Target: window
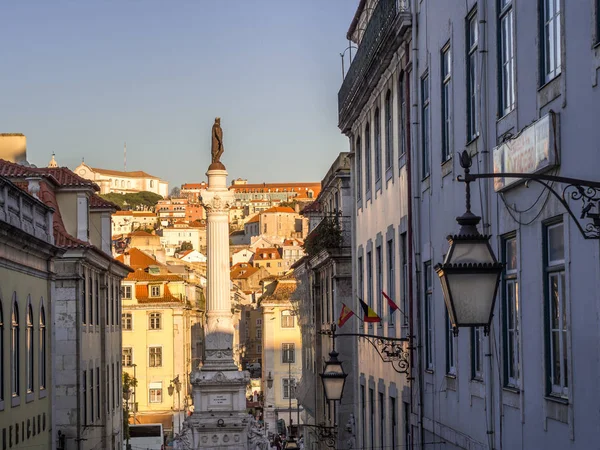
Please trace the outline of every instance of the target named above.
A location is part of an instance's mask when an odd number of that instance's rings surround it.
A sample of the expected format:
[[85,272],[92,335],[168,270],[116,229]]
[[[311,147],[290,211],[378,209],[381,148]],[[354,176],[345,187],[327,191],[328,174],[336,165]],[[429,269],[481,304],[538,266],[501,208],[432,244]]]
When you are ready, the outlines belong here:
[[411,415],[410,410],[410,404],[407,402],[403,402],[404,418],[405,448],[408,449],[412,449],[411,428],[410,419]]
[[94,390],[94,370],[93,368],[89,370],[89,376],[90,406],[90,421],[93,422],[94,420],[95,405]]
[[483,327],[471,327],[471,378],[475,380],[483,380]]
[[155,383],[150,383],[149,388],[149,403],[162,403],[163,399],[162,398],[162,382],[153,382]]
[[115,374],[115,366],[113,362],[111,365],[112,394],[111,397],[111,409],[114,410],[115,408],[115,398],[117,390],[117,386]]
[[11,331],[11,393],[13,397],[18,397],[20,393],[20,379],[19,375],[20,355],[19,328],[19,316],[18,305],[16,299],[16,293],[13,303]]
[[262,339],[262,330],[261,328],[257,328],[255,331],[256,340],[257,339]]
[[398,432],[397,428],[398,424],[397,420],[396,401],[396,397],[390,397],[390,417],[391,437],[390,435],[391,440],[391,444],[390,449],[397,449],[398,442],[397,440]]
[[160,330],[161,328],[161,313],[155,312],[149,314],[149,328],[152,330]]
[[162,365],[162,347],[158,346],[154,346],[149,348],[149,367],[161,367]]
[[285,363],[295,363],[295,344],[293,343],[283,343],[282,346],[282,362]]
[[569,381],[568,363],[569,359],[568,349],[566,291],[565,280],[564,231],[562,222],[545,227],[545,278],[547,326],[546,340],[547,354],[547,377],[549,381],[548,392],[552,396],[568,397]]
[[[373,308],[373,268],[372,253],[370,250],[367,254],[367,303],[369,307]],[[371,326],[371,324],[368,325]]]
[[293,398],[294,391],[295,385],[295,379],[291,378],[284,378],[283,380],[282,378],[283,388],[283,397],[284,399],[288,399]]
[[[376,246],[376,263],[377,285],[376,295],[377,301],[377,313],[381,316],[379,317],[384,317],[383,308],[383,297],[382,293],[383,287],[383,259],[382,250],[381,246]],[[378,326],[383,327],[383,321],[380,321]]]
[[96,366],[96,409],[96,418],[100,418],[101,412],[100,391],[100,368]]
[[384,393],[379,392],[379,399],[378,397],[379,403],[379,428],[380,448],[383,449],[385,448],[385,412]]
[[[388,267],[387,274],[387,295],[395,302],[395,287],[394,264],[395,264],[394,257],[394,244],[392,239],[387,241],[387,263]],[[392,326],[394,325],[394,318],[395,312],[388,308],[389,318],[389,325]]]
[[123,313],[122,316],[122,329],[124,330],[128,330],[128,331],[132,330],[132,314],[130,313]]
[[150,286],[150,296],[153,297],[159,297],[161,294],[161,290],[160,285],[154,285]]
[[390,169],[392,164],[393,139],[392,112],[392,98],[391,92],[389,89],[386,94],[385,101],[385,165],[386,169]]
[[122,286],[122,298],[125,299],[131,299],[132,297],[132,286],[124,285],[126,286]]
[[477,10],[475,9],[467,16],[466,31],[466,49],[467,53],[466,58],[467,84],[467,141],[471,141],[477,137],[479,132],[478,125],[478,101],[477,103],[478,71],[477,61],[478,53],[478,31]]
[[406,125],[407,115],[407,104],[406,91],[405,74],[403,71],[400,75],[398,85],[398,90],[399,112],[398,116],[399,124],[399,155],[403,155],[406,151],[407,139],[407,129]]
[[369,388],[370,413],[369,424],[370,434],[371,448],[374,449],[375,447],[375,399],[374,390],[371,388]]
[[424,265],[424,293],[425,291],[424,304],[425,330],[425,348],[426,370],[432,370],[434,366],[433,355],[433,310],[432,287],[432,273],[431,262],[426,262]]
[[512,5],[512,0],[500,0],[500,4],[498,24],[499,34],[499,100],[500,116],[504,116],[514,109],[515,101],[515,69],[514,46],[514,15]]
[[81,282],[82,289],[81,292],[81,316],[82,324],[86,325],[87,321],[87,308],[86,301],[87,297],[86,284],[86,280],[84,275],[84,279]]
[[365,191],[367,194],[371,191],[372,181],[372,171],[371,162],[372,158],[371,151],[370,126],[367,122],[365,129],[365,141],[364,145],[365,151]]
[[267,262],[266,265],[267,268],[270,268],[271,267],[271,263],[269,262]]
[[541,36],[540,40],[541,44],[541,57],[542,75],[541,84],[545,84],[557,76],[561,73],[561,17],[560,4],[561,0],[540,0],[541,4]]
[[519,300],[518,265],[517,242],[516,237],[510,237],[503,240],[503,258],[505,265],[505,269],[503,279],[503,306],[502,310],[503,314],[503,337],[504,345],[503,349],[504,369],[504,382],[506,386],[513,387],[520,387],[520,354],[519,349],[520,333],[519,314],[520,304]]
[[402,322],[404,326],[408,328],[408,308],[409,297],[408,290],[408,257],[407,236],[407,232],[401,234],[401,247],[402,269],[402,307],[401,311],[402,317]]
[[27,355],[26,362],[26,388],[28,393],[34,392],[34,338],[33,317],[33,313],[31,305],[32,304],[28,304],[27,309],[27,317],[26,344]]
[[262,345],[258,344],[257,345],[257,353],[262,353]]
[[97,275],[95,281],[95,324],[98,325],[100,324],[100,314],[99,316],[100,308],[100,295],[99,291],[100,279],[99,275]]
[[91,275],[89,275],[88,278],[88,296],[89,318],[89,325],[93,325],[94,322],[93,317],[93,308],[94,304],[93,295],[94,290],[93,289],[93,279]]
[[382,150],[381,145],[381,116],[379,108],[375,108],[374,119],[374,150],[375,156],[374,160],[375,166],[375,182],[380,181],[381,177],[381,154]]
[[105,292],[105,318],[106,326],[110,326],[110,302],[113,300],[109,297],[111,292],[110,287],[107,286],[107,288]]
[[421,93],[422,105],[421,116],[422,124],[421,122],[422,130],[422,177],[427,178],[430,174],[430,128],[429,124],[430,118],[429,104],[430,100],[429,95],[429,77],[427,73],[421,80]]
[[365,299],[364,294],[364,267],[363,258],[361,255],[358,259],[358,295],[361,300]]
[[281,327],[284,328],[293,328],[294,326],[294,316],[292,311],[290,310],[285,310],[281,312]]
[[442,81],[441,92],[441,109],[442,122],[441,126],[442,130],[442,162],[446,161],[452,156],[451,147],[451,140],[450,136],[451,126],[451,50],[449,44],[443,48],[441,54],[441,77]]
[[[361,384],[360,389],[360,395],[361,397],[360,401],[361,409],[361,422],[366,425],[366,406],[367,404],[366,399],[365,386]],[[362,428],[362,438],[363,446],[366,446],[366,431],[367,427],[363,425],[361,428]]]
[[82,407],[83,411],[82,415],[83,419],[83,423],[86,424],[88,423],[88,416],[87,411],[88,413],[87,402],[87,372],[88,371],[84,370],[82,376],[82,397],[83,403]]
[[122,366],[125,367],[131,367],[133,363],[133,355],[132,348],[130,347],[123,347],[122,352]]
[[446,309],[446,373],[450,375],[456,375],[456,353],[455,338],[453,329],[450,322],[450,317]]
[[359,135],[356,140],[355,152],[356,158],[356,196],[357,200],[361,200],[362,196],[362,156],[361,139]]
[[261,327],[262,325],[262,318],[257,318],[255,324],[256,322],[256,326],[258,327]]

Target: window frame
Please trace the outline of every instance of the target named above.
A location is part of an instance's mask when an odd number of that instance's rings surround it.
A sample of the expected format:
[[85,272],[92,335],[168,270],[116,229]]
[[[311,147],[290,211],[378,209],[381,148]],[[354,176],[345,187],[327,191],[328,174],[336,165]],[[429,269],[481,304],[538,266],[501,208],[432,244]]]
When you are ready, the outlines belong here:
[[[366,269],[367,273],[367,303],[370,308],[373,308],[373,289],[374,285],[373,280],[373,257],[372,252],[370,249],[367,253],[367,265]],[[373,325],[370,321],[368,325],[370,329]]]
[[292,378],[282,378],[282,398],[286,400],[290,399],[293,394],[291,389],[294,389],[296,381],[295,378],[291,377]]
[[153,331],[162,330],[162,313],[158,312],[150,312],[148,315],[148,329]]
[[[467,16],[465,26],[466,78],[465,77],[467,90],[466,101],[467,119],[466,123],[467,127],[467,143],[479,137],[478,115],[477,92],[477,78],[479,74],[477,62],[479,38],[478,32],[477,9],[475,6]],[[471,28],[472,24],[475,27]]]
[[296,360],[295,355],[295,343],[282,343],[281,345],[282,357],[281,359],[283,364],[295,364]]
[[375,179],[375,183],[381,182],[382,176],[382,155],[381,128],[382,124],[381,117],[381,111],[378,105],[374,112],[374,147]]
[[384,103],[384,112],[385,134],[385,165],[386,171],[392,169],[393,165],[393,122],[392,99],[392,93],[390,89],[388,89],[385,96]]
[[446,376],[456,377],[457,373],[457,353],[456,338],[453,331],[450,320],[450,316],[446,308],[445,310],[446,314],[446,341]]
[[[281,311],[280,319],[281,323],[281,328],[294,328],[295,324],[295,315],[294,315],[292,310],[286,309],[288,310],[285,310]],[[291,320],[291,326],[289,323]],[[284,317],[286,318],[284,321]]]
[[127,300],[133,299],[132,298],[132,286],[130,285],[123,285],[122,295],[122,299]]
[[452,92],[452,60],[451,43],[447,42],[442,48],[440,52],[441,84],[441,145],[441,154],[442,164],[452,158],[451,141],[451,132],[452,126],[451,122]]
[[[562,66],[562,47],[561,30],[562,26],[561,22],[562,18],[562,0],[538,0],[539,15],[540,69],[540,86],[543,86],[557,77],[561,74]],[[549,34],[557,36],[550,45],[548,49]],[[555,7],[555,11],[549,11],[547,7],[551,4]],[[549,28],[553,29],[551,33],[546,30]],[[555,64],[550,67],[552,60]]]
[[[387,250],[387,268],[388,266],[387,275],[387,294],[394,302],[395,296],[395,256],[394,239],[392,238],[387,240],[386,248]],[[388,322],[388,326],[393,327],[395,326],[395,321],[394,319],[395,311],[392,312],[388,306],[388,315],[389,317]]]
[[370,124],[371,123],[367,122],[365,128],[365,137],[364,141],[365,153],[365,196],[368,197],[371,192],[373,183],[372,176],[372,158],[370,132]]
[[[133,347],[122,347],[122,367],[132,367],[133,365]],[[129,359],[129,361],[126,360]]]
[[[502,322],[503,344],[503,366],[504,386],[509,388],[518,389],[520,388],[521,357],[520,352],[520,320],[518,312],[520,308],[519,283],[519,278],[518,274],[519,268],[518,239],[514,233],[502,237],[501,241],[502,249],[502,260],[505,264],[502,276]],[[514,242],[514,269],[508,259],[509,259],[509,253],[508,249],[511,242]],[[512,297],[509,293],[509,286],[512,292]]]
[[513,111],[516,105],[515,61],[515,46],[514,15],[513,0],[497,0],[498,10],[497,26],[498,52],[498,115],[502,117]]
[[362,136],[358,135],[355,142],[356,168],[356,191],[357,201],[362,200],[362,146],[361,137]]
[[33,394],[35,390],[35,354],[35,350],[33,309],[29,298],[27,306],[26,329],[26,394]]
[[[153,368],[162,367],[163,357],[162,346],[154,345],[148,347],[148,367]],[[158,365],[156,359],[158,358]],[[154,352],[156,354],[153,354],[153,350]]]
[[409,275],[408,274],[408,250],[407,231],[400,234],[401,245],[402,281],[402,300],[401,302],[402,308],[401,312],[402,316],[402,323],[408,332],[409,321],[408,310],[409,295],[408,288]]
[[133,314],[129,312],[126,312],[121,314],[121,318],[122,328],[123,331],[132,331],[133,329]]
[[20,333],[19,310],[16,293],[13,296],[13,304],[11,318],[11,379],[10,383],[11,389],[11,397],[14,399],[18,399],[20,395],[20,357],[21,359],[20,350]]
[[[566,258],[566,243],[564,222],[560,219],[543,224],[544,263],[545,331],[546,337],[545,342],[546,352],[546,377],[547,383],[546,390],[549,397],[568,400],[571,381],[570,364],[569,331],[567,287]],[[560,371],[559,376],[561,385],[555,385],[553,380],[555,374],[553,366],[554,361],[553,335],[554,331],[551,324],[552,304],[550,286],[551,278],[557,274],[563,297],[559,304],[560,309],[558,334],[559,346],[558,352],[560,357],[558,361]],[[558,227],[562,228],[563,256],[562,260],[550,261],[550,231]]]
[[424,262],[424,306],[425,350],[425,366],[427,371],[434,371],[434,339],[433,294],[432,266],[431,261]]
[[148,391],[148,400],[149,404],[152,404],[163,403],[163,387],[159,388],[153,387],[155,388],[149,388]]
[[[377,288],[376,292],[377,306],[377,313],[381,318],[385,317],[384,312],[384,305],[382,292],[383,288],[383,250],[381,245],[376,245],[376,278]],[[380,320],[378,324],[380,328],[383,327],[383,320]]]
[[398,130],[399,140],[398,138],[399,146],[399,157],[405,155],[407,144],[407,129],[406,125],[407,109],[406,81],[405,82],[406,72],[401,71],[398,78],[398,102],[399,106],[398,111]]
[[471,379],[477,381],[483,381],[484,372],[483,361],[483,336],[484,332],[483,327],[471,327],[470,331],[471,351]]
[[430,127],[430,96],[429,73],[427,70],[423,76],[422,76],[420,84],[421,96],[421,146],[422,172],[421,174],[423,180],[429,177],[431,172],[430,161],[431,153],[430,148],[431,144]]
[[152,298],[157,298],[161,296],[161,285],[159,284],[153,284],[149,286],[149,296]]

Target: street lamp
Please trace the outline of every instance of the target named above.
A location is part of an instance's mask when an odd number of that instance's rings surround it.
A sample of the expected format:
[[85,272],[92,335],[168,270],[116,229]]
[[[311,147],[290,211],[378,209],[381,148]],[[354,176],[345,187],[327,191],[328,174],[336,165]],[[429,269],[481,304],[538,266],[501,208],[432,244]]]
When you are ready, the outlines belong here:
[[274,382],[271,371],[269,373],[267,379],[267,385],[268,389],[271,389],[273,386],[273,382]]
[[330,358],[326,361],[323,373],[320,374],[324,389],[325,396],[327,401],[340,401],[342,397],[347,375],[343,370],[342,363],[338,359],[338,354],[334,348],[329,354]]
[[178,431],[181,432],[181,420],[180,409],[181,411],[180,405],[181,407],[180,399],[181,383],[179,380],[179,375],[178,375],[172,380],[170,380],[170,385],[168,386],[168,390],[169,396],[173,396],[175,390],[177,392],[178,398],[178,407],[177,411],[178,421]]
[[[443,263],[436,265],[435,269],[440,279],[444,298],[454,333],[457,336],[459,327],[484,327],[484,331],[487,335],[492,317],[498,285],[503,267],[497,260],[489,243],[490,236],[480,234],[477,228],[481,218],[471,212],[470,187],[467,181],[466,186],[466,211],[463,215],[456,218],[460,226],[458,234],[446,237],[451,245]],[[463,153],[464,161],[460,159],[466,175],[470,173],[471,160],[466,158]]]

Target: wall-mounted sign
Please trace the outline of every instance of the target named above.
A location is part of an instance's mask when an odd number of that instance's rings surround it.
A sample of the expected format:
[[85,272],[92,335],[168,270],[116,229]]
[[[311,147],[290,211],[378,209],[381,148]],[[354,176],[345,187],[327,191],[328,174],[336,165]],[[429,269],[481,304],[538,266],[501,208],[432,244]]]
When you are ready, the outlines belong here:
[[[493,149],[494,173],[533,173],[542,172],[559,164],[558,114],[550,113],[526,128],[516,137]],[[521,181],[521,178],[502,178],[494,178],[494,191],[501,191]]]
[[212,406],[228,406],[232,404],[232,399],[231,394],[210,394],[209,397],[209,405]]

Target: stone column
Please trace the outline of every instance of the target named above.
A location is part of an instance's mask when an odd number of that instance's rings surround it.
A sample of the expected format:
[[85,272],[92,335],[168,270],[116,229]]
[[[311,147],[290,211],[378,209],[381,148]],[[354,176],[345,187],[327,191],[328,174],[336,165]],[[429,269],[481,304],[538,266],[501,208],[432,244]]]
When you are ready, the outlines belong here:
[[233,338],[232,307],[230,297],[229,235],[229,211],[235,196],[227,189],[227,170],[223,169],[209,169],[206,174],[208,178],[208,188],[202,192],[201,201],[207,213],[207,260],[206,339],[204,365],[205,370],[238,370],[233,359]]

